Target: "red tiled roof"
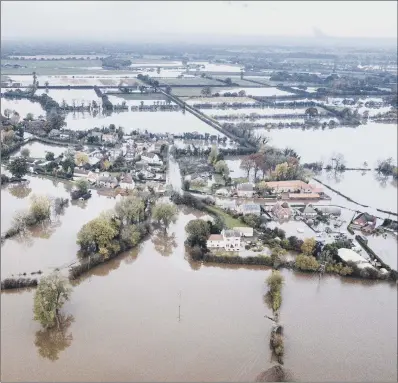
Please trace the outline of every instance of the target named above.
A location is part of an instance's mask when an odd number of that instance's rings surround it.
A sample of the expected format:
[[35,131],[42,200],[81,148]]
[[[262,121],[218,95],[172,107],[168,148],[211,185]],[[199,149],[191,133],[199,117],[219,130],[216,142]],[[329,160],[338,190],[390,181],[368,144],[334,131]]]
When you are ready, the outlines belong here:
[[211,234],[208,239],[208,240],[215,241],[221,241],[223,240],[223,236],[219,234]]

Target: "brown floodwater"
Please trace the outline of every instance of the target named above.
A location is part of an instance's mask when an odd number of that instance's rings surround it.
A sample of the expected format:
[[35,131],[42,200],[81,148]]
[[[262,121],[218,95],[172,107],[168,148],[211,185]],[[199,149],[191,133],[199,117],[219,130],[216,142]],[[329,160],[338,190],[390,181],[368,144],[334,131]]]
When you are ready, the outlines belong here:
[[[177,222],[170,227],[167,234],[155,233],[137,249],[93,270],[76,284],[70,300],[62,309],[65,314],[73,316],[68,326],[56,336],[43,332],[38,324],[32,320],[33,291],[1,293],[1,381],[253,381],[257,375],[273,365],[268,344],[271,324],[264,316],[271,314],[263,299],[266,290],[264,281],[270,272],[268,268],[207,265],[194,264],[186,259],[183,243],[185,238],[184,227],[188,221],[200,216],[184,209]],[[285,327],[285,365],[297,380],[326,381],[397,381],[396,351],[397,337],[397,287],[386,283],[371,284],[325,276],[320,282],[315,278],[283,270],[286,281],[283,291],[281,319]]]
[[[26,235],[18,235],[5,241],[1,247],[1,278],[3,279],[12,275],[35,272],[39,270],[44,272],[75,262],[78,249],[76,242],[77,233],[84,224],[96,217],[104,210],[112,209],[119,197],[111,198],[99,194],[94,190],[91,198],[85,201],[70,201],[69,206],[65,207],[63,214],[57,217],[52,217],[51,222],[44,225],[40,224],[28,231]],[[1,229],[3,233],[11,227],[13,217],[17,211],[28,210],[31,201],[30,196],[34,194],[55,197],[70,198],[71,182],[63,182],[42,177],[29,177],[28,185],[9,185],[1,189]]]

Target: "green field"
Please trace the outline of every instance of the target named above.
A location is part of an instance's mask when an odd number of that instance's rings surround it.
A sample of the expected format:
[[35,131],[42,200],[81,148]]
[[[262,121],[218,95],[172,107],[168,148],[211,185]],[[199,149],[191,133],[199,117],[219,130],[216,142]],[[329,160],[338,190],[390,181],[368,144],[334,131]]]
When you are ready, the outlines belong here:
[[208,210],[212,212],[217,215],[221,216],[224,220],[226,225],[230,230],[234,227],[247,227],[249,226],[239,220],[234,218],[230,215],[221,209],[217,207],[213,206],[208,206]]

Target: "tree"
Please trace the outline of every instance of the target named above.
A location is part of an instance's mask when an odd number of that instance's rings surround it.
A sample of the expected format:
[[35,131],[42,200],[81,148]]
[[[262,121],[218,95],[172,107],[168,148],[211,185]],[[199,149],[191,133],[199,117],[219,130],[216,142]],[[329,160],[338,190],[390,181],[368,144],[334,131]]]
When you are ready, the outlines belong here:
[[167,85],[169,86],[166,86],[165,92],[168,94],[171,94],[172,90],[171,86]]
[[13,177],[20,179],[28,172],[28,164],[25,158],[21,157],[17,157],[8,164],[7,169],[9,171],[10,171]]
[[225,161],[218,161],[214,166],[215,172],[221,174],[225,178],[229,176],[229,170],[228,166]]
[[137,225],[130,225],[123,227],[121,231],[120,238],[125,244],[128,248],[132,248],[138,244],[141,237],[141,234],[139,229]]
[[33,194],[31,197],[31,204],[29,210],[30,215],[36,222],[40,222],[50,218],[51,216],[51,200],[46,196]]
[[122,127],[120,125],[117,132],[118,138],[120,140],[122,140],[124,135],[124,132]]
[[306,109],[305,114],[309,116],[311,118],[318,116],[318,109],[315,107],[311,107]]
[[45,158],[48,161],[54,161],[55,157],[53,152],[47,152]]
[[100,216],[90,221],[81,228],[77,236],[77,243],[80,245],[83,255],[85,255],[99,251],[105,258],[109,253],[109,249],[112,241],[118,233],[117,227],[116,223],[111,221],[106,215],[102,214]]
[[218,155],[218,150],[216,146],[214,145],[213,145],[210,152],[208,159],[208,163],[210,164],[214,164],[216,162]]
[[171,222],[175,222],[177,218],[178,211],[177,207],[173,204],[167,203],[159,203],[154,206],[152,214],[153,218],[153,219],[164,225],[166,231],[168,227]]
[[55,272],[46,277],[42,277],[35,292],[34,301],[34,319],[38,321],[46,328],[53,328],[57,323],[59,327],[59,311],[67,300],[69,300],[70,294],[72,290],[66,279],[59,274]]
[[277,180],[286,180],[289,172],[289,166],[287,162],[284,162],[284,163],[276,165],[275,170],[275,176]]
[[27,148],[23,148],[21,151],[21,156],[25,158],[29,158],[30,154],[30,150]]
[[247,174],[247,178],[249,178],[250,173],[252,169],[253,169],[255,165],[253,160],[252,159],[248,157],[244,157],[241,162],[240,167],[241,169],[245,170]]
[[186,226],[185,229],[188,235],[188,242],[191,247],[197,245],[202,248],[206,248],[207,237],[208,238],[210,234],[210,226],[206,221],[199,219],[190,221]]
[[238,93],[239,96],[242,97],[246,96],[246,92],[244,90],[240,90]]
[[201,90],[201,94],[206,97],[210,97],[212,93],[212,89],[209,87],[205,87]]
[[47,115],[46,119],[49,130],[55,129],[58,130],[66,126],[65,117],[62,115],[58,113],[56,109],[52,109]]
[[307,271],[316,271],[318,270],[320,265],[316,258],[312,256],[308,256],[303,254],[299,254],[296,258],[295,264],[298,269],[300,270]]
[[87,154],[83,152],[77,152],[75,155],[75,161],[76,165],[81,166],[89,162],[89,159]]
[[143,201],[139,198],[134,196],[131,196],[124,198],[116,203],[115,207],[115,211],[123,226],[130,224],[137,223],[141,222],[144,218],[145,205]]
[[34,115],[31,113],[27,113],[26,118],[24,118],[28,121],[32,121],[34,119]]
[[76,188],[82,195],[87,193],[89,189],[89,183],[86,179],[82,178],[80,178],[74,182],[74,185]]
[[303,254],[308,256],[312,256],[315,248],[316,242],[317,241],[313,238],[306,238],[303,243],[301,247],[301,250]]
[[45,87],[48,88],[49,84],[49,82],[47,81],[45,81]]
[[224,81],[226,85],[231,85],[232,83],[231,77],[230,79],[229,77],[224,80]]
[[10,118],[10,117],[13,112],[11,109],[5,109],[4,112],[4,116],[8,118]]

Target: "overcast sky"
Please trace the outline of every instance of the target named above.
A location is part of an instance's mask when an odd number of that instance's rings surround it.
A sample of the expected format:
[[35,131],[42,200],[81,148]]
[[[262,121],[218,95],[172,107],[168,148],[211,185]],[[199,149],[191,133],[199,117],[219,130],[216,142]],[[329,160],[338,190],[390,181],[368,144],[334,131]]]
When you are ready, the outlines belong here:
[[391,1],[261,1],[144,1],[86,1],[7,1],[1,0],[1,39],[28,38],[69,38],[73,39],[78,38],[102,40],[117,39],[129,40],[144,39],[146,35],[162,35],[166,34],[179,35],[183,41],[185,36],[203,34],[255,36],[311,36],[315,33],[338,37],[368,37],[397,38],[397,1]]

